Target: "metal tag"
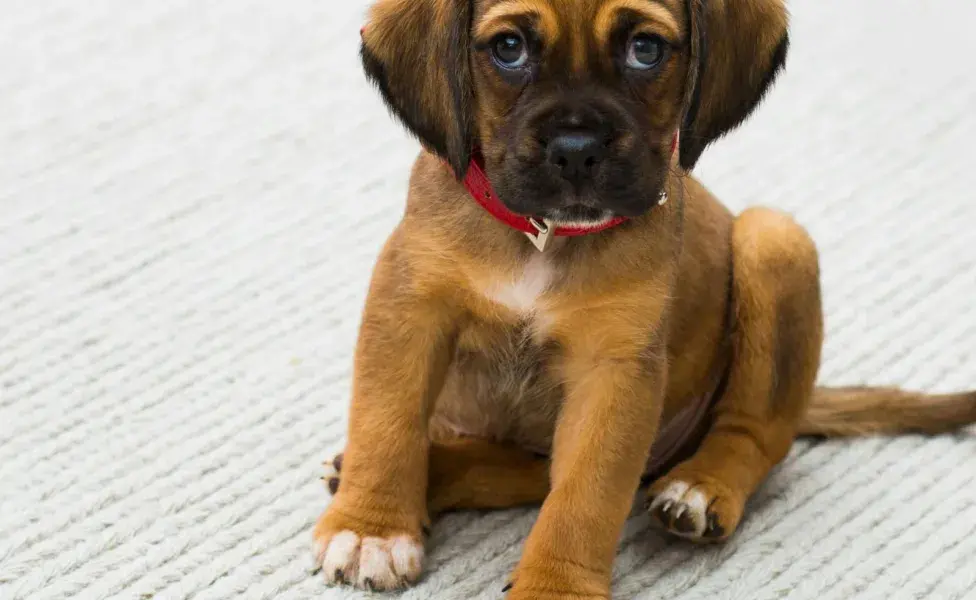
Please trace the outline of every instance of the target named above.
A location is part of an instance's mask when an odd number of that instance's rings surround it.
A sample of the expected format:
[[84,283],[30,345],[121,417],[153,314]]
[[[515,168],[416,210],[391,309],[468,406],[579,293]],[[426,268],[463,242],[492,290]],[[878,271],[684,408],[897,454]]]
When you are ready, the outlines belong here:
[[525,234],[536,248],[542,253],[546,250],[552,237],[553,229],[551,222],[544,219],[540,222],[533,218],[529,218],[529,223],[536,229],[537,233],[526,232]]

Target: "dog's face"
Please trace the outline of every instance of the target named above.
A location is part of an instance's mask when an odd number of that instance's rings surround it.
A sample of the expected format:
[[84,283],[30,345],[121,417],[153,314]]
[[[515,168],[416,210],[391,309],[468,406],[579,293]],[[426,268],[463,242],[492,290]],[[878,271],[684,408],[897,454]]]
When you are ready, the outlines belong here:
[[428,149],[446,159],[461,178],[474,151],[483,154],[486,170],[500,199],[514,212],[562,222],[589,222],[643,214],[658,203],[672,160],[672,140],[681,132],[680,166],[690,170],[707,144],[741,122],[756,106],[785,60],[787,19],[782,0],[379,0],[364,31],[363,58],[367,73],[379,86],[389,106]]
[[476,127],[488,170],[500,199],[513,211],[560,221],[599,221],[618,216],[637,216],[657,204],[671,160],[671,142],[680,124],[690,46],[687,39],[689,33],[681,1],[665,2],[622,0],[492,0],[478,3],[473,17],[470,61],[477,98]]

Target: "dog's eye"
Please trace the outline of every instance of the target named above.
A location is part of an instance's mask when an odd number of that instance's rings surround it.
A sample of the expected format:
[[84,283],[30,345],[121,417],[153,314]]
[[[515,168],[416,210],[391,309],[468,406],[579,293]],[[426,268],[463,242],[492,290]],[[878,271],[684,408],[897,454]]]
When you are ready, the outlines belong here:
[[666,45],[663,39],[658,36],[644,33],[639,33],[631,38],[628,44],[626,61],[627,67],[638,70],[649,70],[658,66],[664,60],[666,49]]
[[528,49],[525,42],[521,36],[513,33],[505,33],[496,37],[492,44],[492,54],[497,63],[501,66],[508,69],[514,69],[522,67],[528,62],[529,56]]

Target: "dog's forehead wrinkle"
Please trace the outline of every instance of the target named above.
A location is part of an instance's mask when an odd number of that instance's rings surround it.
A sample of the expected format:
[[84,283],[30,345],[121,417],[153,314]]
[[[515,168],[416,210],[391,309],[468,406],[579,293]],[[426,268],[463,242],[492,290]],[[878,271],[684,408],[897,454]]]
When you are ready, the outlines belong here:
[[556,35],[566,41],[576,65],[583,68],[594,44],[598,46],[605,44],[609,38],[608,30],[617,24],[617,17],[625,13],[643,15],[647,20],[662,21],[671,27],[682,20],[683,4],[680,0],[480,0],[476,7],[476,21],[480,22],[518,15],[540,18],[547,29],[555,28],[559,31],[548,31],[549,35]]

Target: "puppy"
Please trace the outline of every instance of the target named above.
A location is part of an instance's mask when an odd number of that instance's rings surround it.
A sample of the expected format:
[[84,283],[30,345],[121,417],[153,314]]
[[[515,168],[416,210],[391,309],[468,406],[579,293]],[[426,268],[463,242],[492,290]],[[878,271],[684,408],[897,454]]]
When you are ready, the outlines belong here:
[[783,0],[378,0],[363,31],[362,63],[392,111],[425,146],[414,167],[405,215],[385,245],[374,271],[356,351],[348,446],[328,479],[336,497],[313,529],[316,557],[328,581],[384,591],[412,583],[422,574],[424,531],[431,517],[445,510],[543,504],[507,591],[509,599],[608,598],[615,546],[642,478],[651,480],[647,509],[664,530],[694,541],[722,541],[735,532],[747,500],[799,435],[946,431],[976,421],[976,394],[925,397],[896,389],[815,389],[823,332],[817,249],[805,230],[784,214],[757,207],[735,217],[689,174],[705,148],[745,119],[758,104],[787,59],[788,19]]

